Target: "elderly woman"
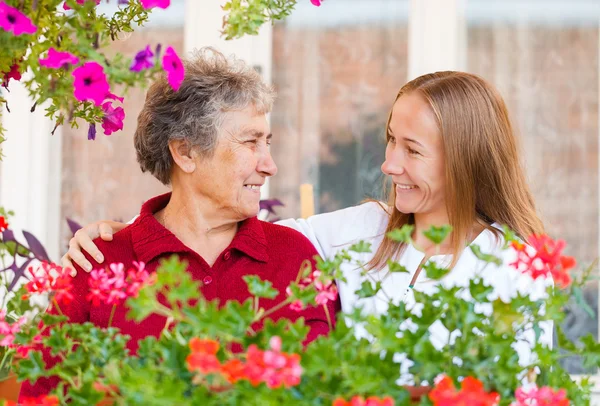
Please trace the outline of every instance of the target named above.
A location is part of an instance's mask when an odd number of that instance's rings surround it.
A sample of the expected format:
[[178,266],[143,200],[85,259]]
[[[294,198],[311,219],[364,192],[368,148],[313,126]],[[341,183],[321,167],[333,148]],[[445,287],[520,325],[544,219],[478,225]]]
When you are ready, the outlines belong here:
[[[148,271],[154,271],[161,260],[175,254],[189,264],[187,270],[195,280],[202,281],[202,293],[208,299],[243,301],[250,296],[242,276],[252,274],[269,281],[280,291],[279,297],[261,304],[268,310],[285,299],[285,288],[295,279],[304,261],[313,259],[317,252],[309,240],[295,230],[258,220],[260,190],[269,176],[275,175],[277,169],[269,150],[272,137],[266,115],[272,108],[274,93],[253,69],[239,61],[229,60],[215,50],[205,49],[185,64],[186,72],[184,81],[178,91],[173,91],[164,77],[149,88],[143,109],[139,116],[134,142],[141,169],[148,172],[173,189],[171,193],[155,197],[143,204],[139,217],[129,226],[115,234],[111,244],[99,239],[95,242],[105,255],[104,263],[122,262],[127,266],[134,261],[144,262]],[[72,321],[81,322],[90,321],[99,326],[107,327],[112,306],[91,307],[86,299],[89,272],[77,272],[75,279],[75,300],[65,311]],[[150,335],[158,336],[165,325],[165,318],[154,314],[139,324],[126,319],[126,309],[122,306],[116,310],[111,324],[132,337],[128,346],[135,352],[138,340]],[[304,317],[310,330],[307,342],[329,332],[325,309],[313,307],[300,312],[285,307],[271,314],[272,319]],[[24,384],[21,396],[36,396],[48,391],[54,382],[40,380],[34,385]],[[337,304],[330,302],[328,311],[332,314],[337,311]],[[88,257],[94,268],[104,267]]]

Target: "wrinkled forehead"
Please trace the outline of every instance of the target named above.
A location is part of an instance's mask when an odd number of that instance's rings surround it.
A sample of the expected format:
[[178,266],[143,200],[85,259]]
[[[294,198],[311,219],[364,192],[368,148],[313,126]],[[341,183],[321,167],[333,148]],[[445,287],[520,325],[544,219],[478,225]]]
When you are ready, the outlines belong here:
[[219,135],[236,138],[247,135],[268,135],[270,132],[270,128],[266,113],[258,112],[254,106],[251,106],[241,110],[226,111],[222,113],[222,121],[219,130]]

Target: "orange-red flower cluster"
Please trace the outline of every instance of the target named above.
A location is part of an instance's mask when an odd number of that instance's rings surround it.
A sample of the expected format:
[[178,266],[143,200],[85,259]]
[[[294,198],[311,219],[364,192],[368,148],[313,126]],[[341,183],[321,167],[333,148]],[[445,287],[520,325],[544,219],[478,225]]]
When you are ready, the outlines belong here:
[[18,404],[13,401],[6,401],[3,406],[55,406],[59,405],[59,398],[55,395],[41,395],[43,396],[21,399]]
[[395,402],[391,397],[380,398],[375,396],[368,397],[366,399],[360,396],[353,396],[350,401],[347,401],[342,398],[337,398],[333,401],[332,406],[394,406]]
[[299,355],[281,352],[281,338],[274,336],[270,342],[270,349],[262,351],[255,345],[251,345],[245,355],[245,362],[237,358],[231,359],[221,364],[216,355],[219,349],[219,343],[213,340],[194,338],[189,343],[191,351],[186,360],[188,370],[204,374],[219,374],[230,383],[234,383],[240,380],[247,380],[254,386],[264,382],[269,388],[288,387],[300,384],[302,370]]
[[540,235],[533,235],[528,239],[529,246],[516,241],[511,242],[512,247],[517,251],[517,259],[511,265],[521,272],[529,274],[534,279],[551,275],[555,283],[562,287],[567,287],[571,282],[571,278],[568,271],[576,266],[575,258],[568,256],[563,256],[562,252],[566,244],[563,240],[553,240],[545,234]]
[[471,377],[467,377],[462,381],[460,390],[456,389],[451,378],[444,375],[436,384],[433,390],[430,392],[429,397],[435,406],[494,406],[499,403],[500,397],[496,392],[487,393],[484,388],[482,382],[475,378]]

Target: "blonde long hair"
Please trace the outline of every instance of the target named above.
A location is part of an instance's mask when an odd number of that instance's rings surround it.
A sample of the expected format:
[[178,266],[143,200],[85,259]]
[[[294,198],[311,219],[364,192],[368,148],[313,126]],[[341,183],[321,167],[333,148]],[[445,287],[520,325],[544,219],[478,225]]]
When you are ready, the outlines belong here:
[[[453,228],[450,238],[453,268],[467,242],[473,225],[476,221],[496,233],[491,224],[496,222],[508,226],[525,240],[531,235],[544,232],[543,224],[536,214],[534,202],[520,162],[517,139],[513,130],[504,100],[493,86],[478,76],[462,72],[446,71],[421,76],[405,84],[397,94],[396,101],[403,95],[413,92],[419,92],[429,104],[436,117],[442,138],[445,159],[446,205],[450,224]],[[390,258],[397,258],[405,248],[404,244],[385,238],[368,265],[369,269],[383,269]],[[393,184],[389,188],[389,204],[391,212],[386,232],[414,222],[414,215],[399,212],[395,206],[395,188]],[[385,128],[390,129],[391,111]]]

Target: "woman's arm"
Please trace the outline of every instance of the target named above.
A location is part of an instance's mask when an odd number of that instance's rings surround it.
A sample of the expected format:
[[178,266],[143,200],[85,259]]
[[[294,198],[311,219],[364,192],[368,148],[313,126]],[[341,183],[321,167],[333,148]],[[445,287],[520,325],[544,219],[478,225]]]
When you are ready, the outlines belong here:
[[[323,258],[331,258],[339,248],[363,239],[367,240],[384,232],[387,225],[388,216],[385,204],[376,202],[368,202],[361,205],[322,214],[312,216],[306,219],[289,219],[281,220],[277,224],[289,227],[298,231],[308,238]],[[103,263],[104,257],[102,253],[94,243],[93,240],[99,237],[105,241],[111,241],[113,234],[121,230],[133,222],[134,218],[128,223],[121,223],[113,221],[99,221],[88,225],[77,231],[69,243],[69,250],[61,259],[62,265],[74,270],[73,263],[77,264],[86,271],[91,271],[91,264],[82,253],[85,252],[99,263]]]
[[384,233],[387,226],[389,215],[385,204],[373,201],[344,209],[312,216],[306,219],[290,219],[280,220],[277,224],[292,228],[305,235],[315,247],[322,258],[331,258],[339,248],[347,248],[350,244],[375,237]]
[[112,241],[113,234],[123,229],[135,219],[128,223],[122,223],[108,220],[100,221],[87,225],[76,232],[69,242],[69,251],[62,257],[61,262],[62,266],[71,269],[73,277],[77,272],[74,266],[73,262],[89,273],[92,268],[92,264],[86,258],[82,252],[85,252],[99,263],[103,263],[104,257],[102,253],[94,243],[93,240],[99,237],[105,241]]

